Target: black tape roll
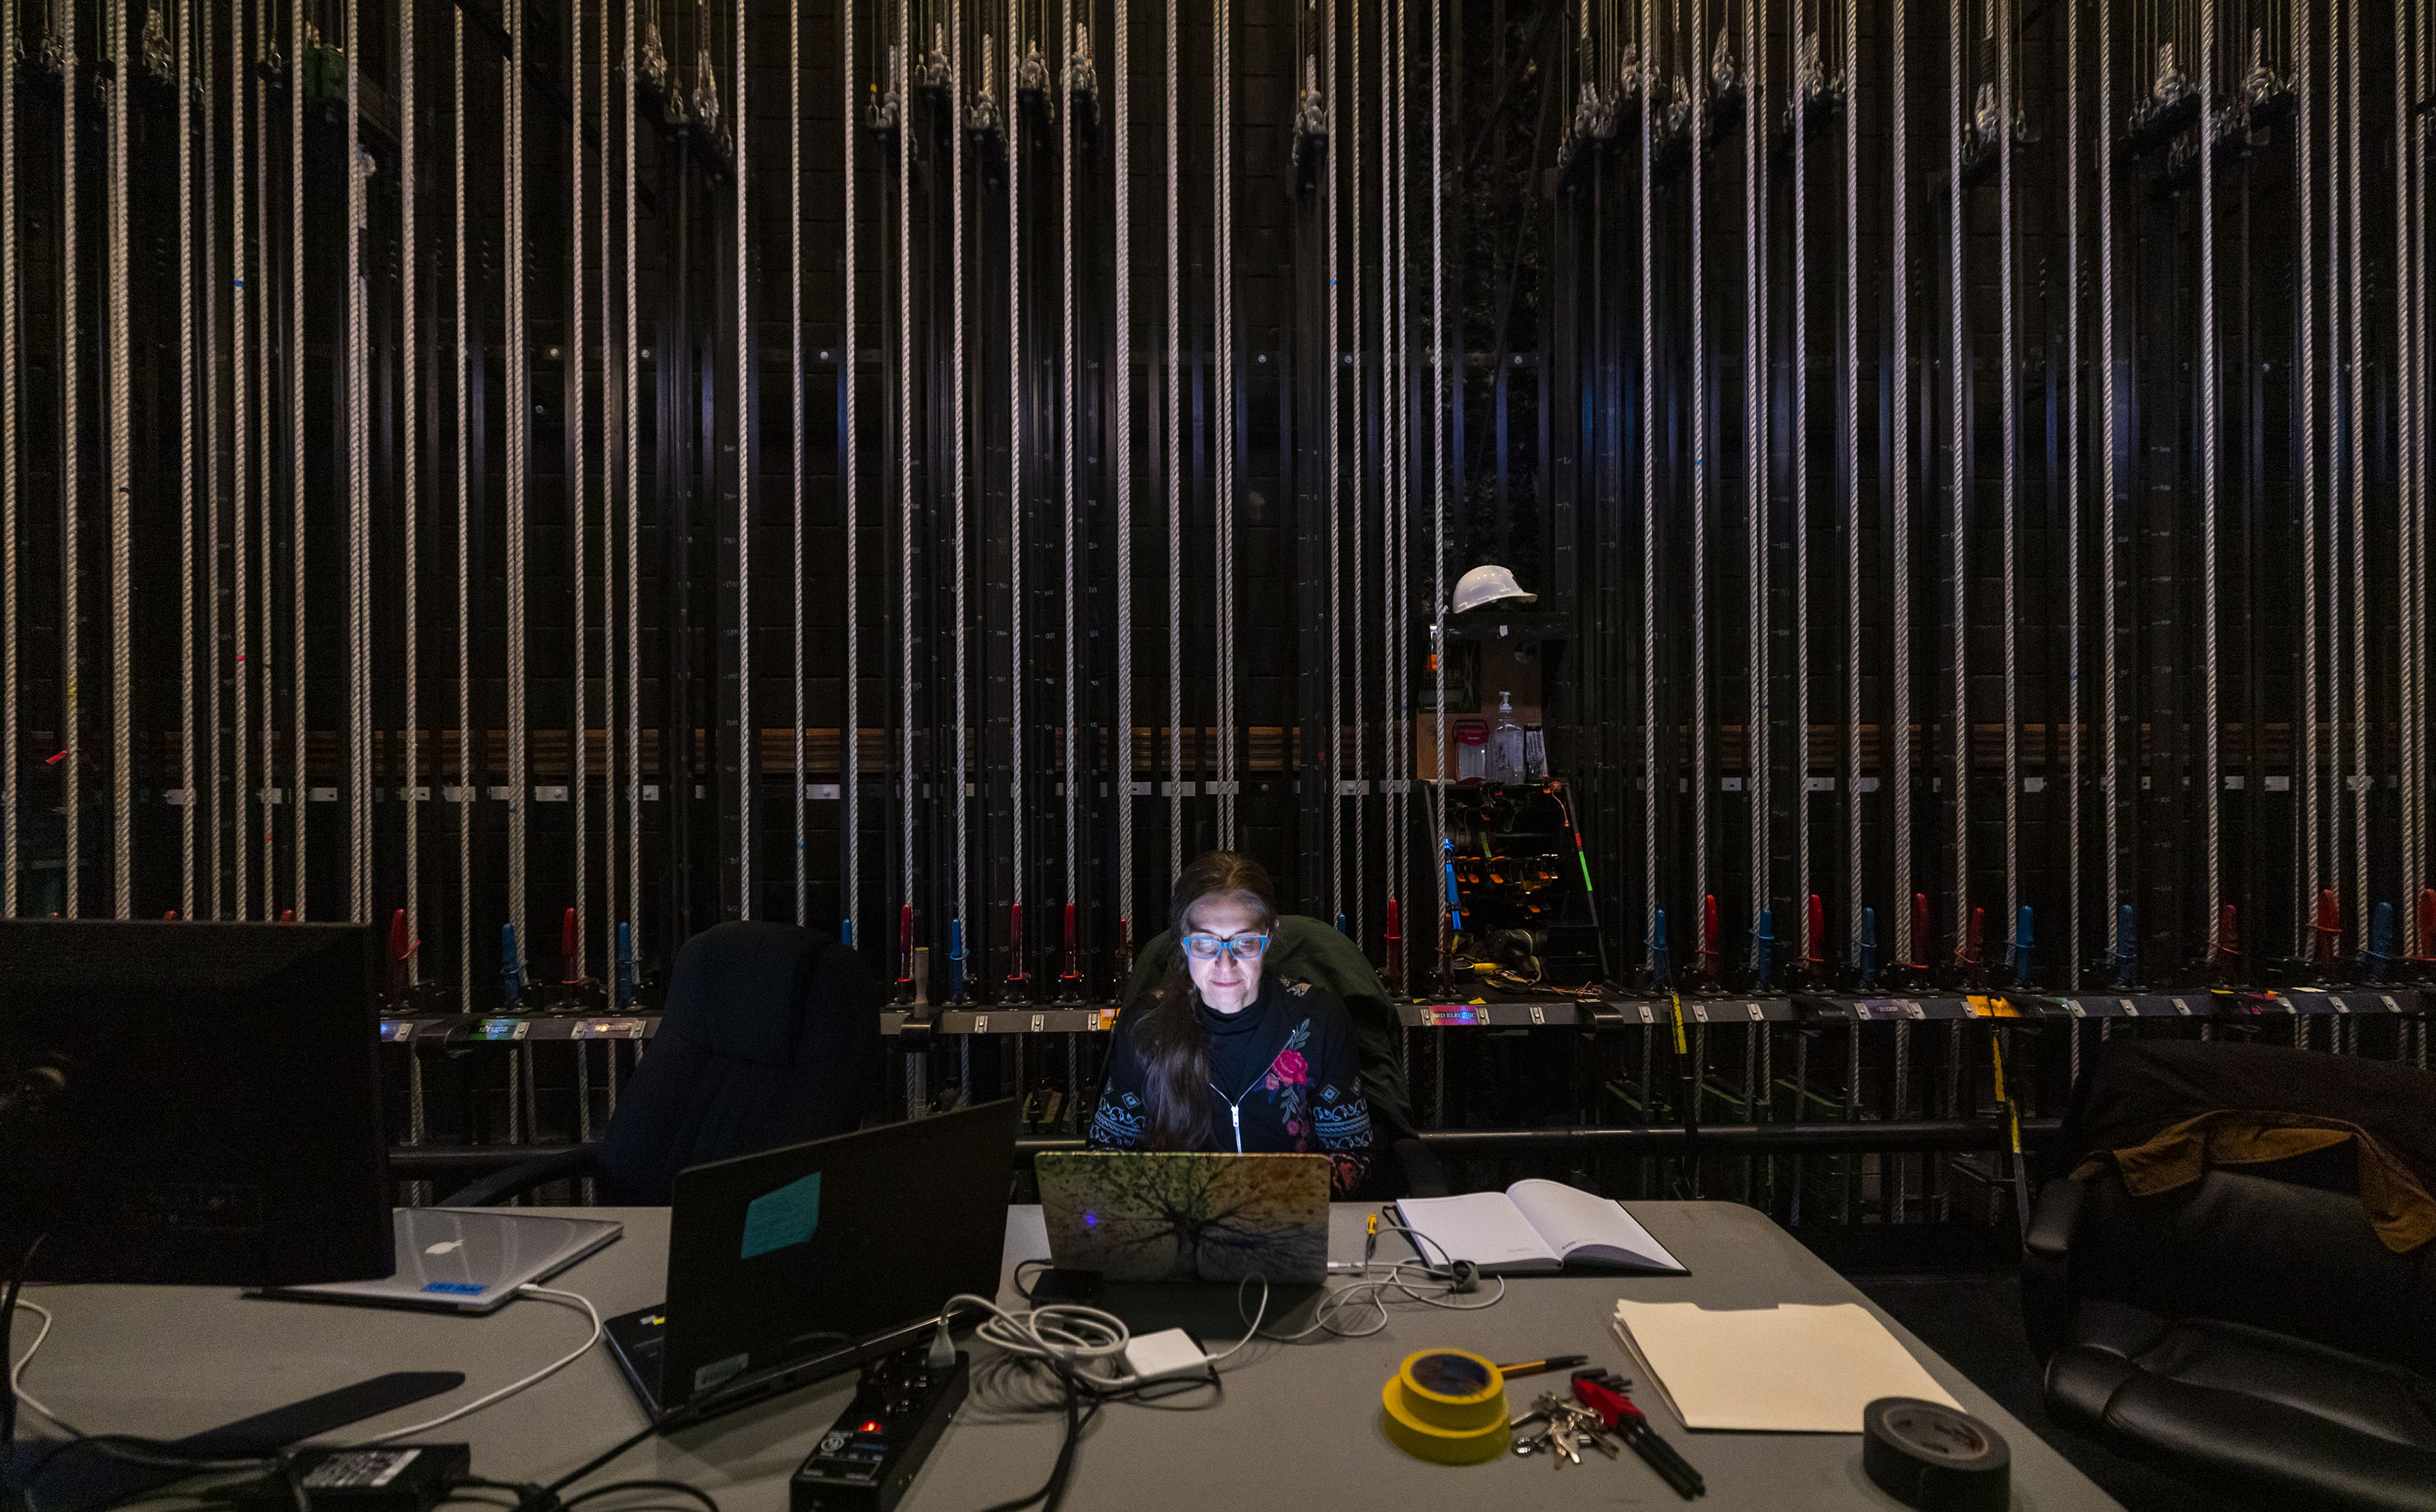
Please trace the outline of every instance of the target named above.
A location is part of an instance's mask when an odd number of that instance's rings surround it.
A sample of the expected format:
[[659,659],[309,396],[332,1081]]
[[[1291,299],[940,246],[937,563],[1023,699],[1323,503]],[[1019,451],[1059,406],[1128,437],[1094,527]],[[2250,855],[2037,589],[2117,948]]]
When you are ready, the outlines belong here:
[[1924,1512],[2005,1512],[2010,1505],[2010,1451],[2004,1440],[1987,1424],[1954,1408],[1915,1399],[1887,1398],[1871,1401],[1865,1410],[1863,1465],[1871,1482],[1905,1504]]

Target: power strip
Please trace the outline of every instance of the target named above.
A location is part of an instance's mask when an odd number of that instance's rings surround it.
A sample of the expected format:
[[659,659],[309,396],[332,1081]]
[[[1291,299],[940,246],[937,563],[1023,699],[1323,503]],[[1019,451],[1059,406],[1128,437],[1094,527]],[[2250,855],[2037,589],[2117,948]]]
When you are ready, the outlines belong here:
[[909,1486],[969,1388],[969,1355],[956,1350],[953,1367],[941,1371],[926,1364],[927,1346],[885,1357],[866,1366],[855,1399],[792,1476],[790,1486],[791,1512],[890,1512]]
[[[420,1445],[403,1444],[350,1449],[301,1449],[290,1457],[308,1503],[318,1512],[426,1512],[448,1498],[452,1483],[468,1471],[471,1451],[465,1443]],[[294,1503],[282,1479],[275,1477],[247,1494],[247,1506],[293,1510]]]

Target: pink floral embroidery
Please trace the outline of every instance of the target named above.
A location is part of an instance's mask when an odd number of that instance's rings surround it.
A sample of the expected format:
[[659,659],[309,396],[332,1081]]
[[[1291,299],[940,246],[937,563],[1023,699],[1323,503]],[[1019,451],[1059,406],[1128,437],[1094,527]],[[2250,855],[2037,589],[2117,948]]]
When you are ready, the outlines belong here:
[[1286,1050],[1278,1055],[1264,1080],[1267,1086],[1273,1090],[1287,1086],[1307,1086],[1309,1082],[1308,1067],[1304,1057],[1297,1051]]

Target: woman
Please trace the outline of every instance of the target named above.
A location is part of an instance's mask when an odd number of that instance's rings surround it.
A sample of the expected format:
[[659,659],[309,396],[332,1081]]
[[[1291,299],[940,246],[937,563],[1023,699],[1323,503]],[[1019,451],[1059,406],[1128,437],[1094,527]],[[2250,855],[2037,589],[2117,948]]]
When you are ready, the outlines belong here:
[[1367,1172],[1372,1142],[1370,1114],[1360,1089],[1356,1037],[1344,1005],[1325,990],[1262,971],[1263,957],[1279,919],[1271,881],[1257,860],[1215,850],[1192,861],[1176,879],[1169,912],[1182,965],[1116,1024],[1089,1143],[1099,1149],[1328,1154],[1332,1159],[1332,1187],[1339,1195],[1350,1190]]

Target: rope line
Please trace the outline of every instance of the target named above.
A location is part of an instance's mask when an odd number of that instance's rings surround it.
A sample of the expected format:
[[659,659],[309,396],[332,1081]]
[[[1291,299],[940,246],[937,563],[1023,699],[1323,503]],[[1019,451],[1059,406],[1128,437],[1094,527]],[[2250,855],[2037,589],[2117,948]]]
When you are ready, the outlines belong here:
[[[302,72],[305,65],[303,7],[291,3],[289,60],[289,279],[287,284],[290,388],[287,429],[290,443],[290,612],[293,656],[290,713],[292,718],[290,782],[294,917],[301,922],[308,917],[306,850],[310,778],[307,762],[306,602],[305,392],[303,289],[304,275],[304,125]],[[270,581],[266,568],[265,588],[268,594]]]
[[760,743],[753,696],[751,593],[752,485],[755,459],[752,432],[753,402],[750,253],[746,22],[748,0],[736,0],[733,81],[736,316],[737,492],[737,694],[738,829],[737,842],[737,916],[749,920],[755,916],[755,864],[758,839],[754,811],[760,773]]
[[[563,968],[566,980],[582,978],[588,908],[589,714],[587,690],[586,578],[587,509],[585,262],[584,103],[582,6],[569,7],[568,73],[571,100],[567,141],[569,156],[569,332],[566,349],[570,392],[566,417],[572,604],[570,761],[573,941]],[[589,1050],[579,1050],[579,1072],[589,1068]],[[591,1108],[587,1096],[578,1101],[586,1122]]]
[[[61,130],[61,374],[60,397],[62,417],[61,499],[61,602],[60,631],[61,650],[62,742],[60,764],[63,810],[63,914],[71,920],[79,916],[81,889],[80,675],[81,668],[79,585],[80,566],[81,386],[79,341],[80,331],[78,144],[80,130]],[[72,99],[78,91],[77,7],[70,4],[62,13],[61,24],[64,87]]]
[[[1889,33],[1893,80],[1888,118],[1892,202],[1888,270],[1892,333],[1888,443],[1890,457],[1892,562],[1890,636],[1892,656],[1891,716],[1888,734],[1891,749],[1893,827],[1894,935],[1897,957],[1908,965],[1925,944],[1912,938],[1913,789],[1912,661],[1912,482],[1913,478],[1909,266],[1907,82],[1908,46],[1905,0],[1892,0]],[[1899,1027],[1899,1047],[1907,1042]]]
[[[180,0],[176,45],[179,181],[179,301],[180,304],[181,690],[181,917],[190,919],[196,915],[196,810],[199,798],[196,759],[195,603],[195,367],[193,138],[192,116],[191,0]],[[0,49],[0,68],[15,69],[13,53]],[[0,746],[9,762],[16,760],[13,746]]]
[[[422,729],[419,709],[419,494],[421,381],[418,314],[421,262],[416,206],[417,129],[415,51],[417,22],[413,0],[399,0],[399,58],[398,66],[400,152],[400,335],[407,402],[399,406],[399,455],[402,595],[402,725],[404,748],[399,796],[403,802],[404,901],[409,940],[420,940],[420,843]],[[409,987],[420,982],[421,950],[410,950],[405,963],[406,982]]]
[[1134,913],[1134,770],[1135,751],[1133,643],[1133,459],[1132,401],[1134,378],[1131,312],[1130,227],[1133,192],[1130,149],[1130,24],[1124,0],[1115,0],[1113,73],[1116,127],[1114,148],[1115,367],[1118,377],[1114,413],[1116,530],[1115,635],[1117,659],[1113,790],[1117,813],[1117,906],[1120,921],[1129,921]]
[[[860,348],[857,258],[859,239],[855,117],[854,0],[842,0],[841,100],[843,217],[843,308],[839,374],[841,413],[837,465],[841,482],[844,569],[844,638],[842,815],[844,939],[860,946],[859,930],[861,793],[859,423],[857,409]],[[1010,131],[1018,130],[1018,116],[1010,112]],[[1019,700],[1021,679],[1018,677],[1016,697]],[[1010,202],[1016,198],[1011,175]]]

